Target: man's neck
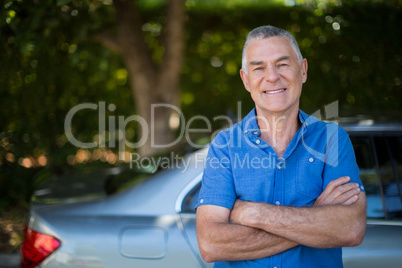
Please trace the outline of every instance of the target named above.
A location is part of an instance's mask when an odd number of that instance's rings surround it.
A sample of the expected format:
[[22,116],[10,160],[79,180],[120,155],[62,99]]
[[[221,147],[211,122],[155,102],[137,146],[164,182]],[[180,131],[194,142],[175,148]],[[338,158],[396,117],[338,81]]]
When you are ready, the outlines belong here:
[[301,124],[299,118],[299,110],[295,109],[282,113],[270,113],[262,111],[257,108],[257,122],[260,129],[260,138],[270,145],[274,149],[278,156],[278,158],[282,158],[290,142],[297,132]]

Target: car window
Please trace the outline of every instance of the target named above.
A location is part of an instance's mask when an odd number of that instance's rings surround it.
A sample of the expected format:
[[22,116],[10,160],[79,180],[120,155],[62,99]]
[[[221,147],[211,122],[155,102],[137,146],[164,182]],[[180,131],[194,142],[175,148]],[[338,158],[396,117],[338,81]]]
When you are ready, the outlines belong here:
[[367,218],[384,218],[384,209],[382,200],[381,189],[377,167],[376,169],[375,153],[370,136],[352,136],[351,139],[354,149],[357,163],[360,169],[360,178],[365,188],[366,195],[367,199]]
[[402,210],[401,187],[400,180],[402,166],[401,155],[401,149],[402,143],[400,137],[392,136],[385,137],[374,137],[375,148],[378,156],[378,164],[379,172],[383,194],[385,210],[385,218],[402,218]]
[[194,152],[196,148],[194,148],[188,144],[183,143],[170,148],[168,151],[163,151],[155,155],[142,158],[140,161],[130,161],[130,164],[122,167],[122,171],[115,174],[111,174],[104,183],[105,190],[108,195],[112,195],[122,191],[126,190],[143,181],[150,179],[160,172],[172,167],[166,164],[173,158],[179,160],[188,154]]
[[198,183],[186,196],[182,204],[181,212],[184,213],[195,213],[195,207],[199,194],[201,186],[201,183]]

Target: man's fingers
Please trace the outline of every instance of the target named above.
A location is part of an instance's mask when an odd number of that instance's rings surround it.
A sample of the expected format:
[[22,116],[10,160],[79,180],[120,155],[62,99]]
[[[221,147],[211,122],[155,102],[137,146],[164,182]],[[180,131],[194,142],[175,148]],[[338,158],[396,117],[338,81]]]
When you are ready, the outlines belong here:
[[356,203],[358,199],[358,195],[353,195],[353,196],[343,203],[341,204],[344,205],[351,205],[355,203],[355,201]]
[[[336,198],[335,202],[339,204],[344,204],[348,201],[355,196],[357,197],[360,192],[360,188],[356,187],[352,188],[348,191],[344,192]],[[358,200],[354,200],[354,202],[356,201]],[[353,201],[352,199],[351,201]],[[347,204],[349,204],[348,202]]]
[[336,188],[339,186],[344,184],[350,181],[350,177],[346,176],[342,177],[341,177],[330,182],[327,186],[324,191],[331,192]]
[[358,189],[360,192],[359,184],[355,183],[346,183],[348,184],[341,185],[337,187],[334,191],[335,198],[351,191],[356,190]]
[[326,199],[336,200],[338,197],[349,191],[358,187],[360,186],[356,183],[346,183],[351,180],[350,179],[349,177],[341,177],[329,183],[323,193],[327,198]]
[[359,184],[355,183],[349,183],[351,177],[345,176],[330,182],[327,186],[323,192],[317,199],[314,205],[318,206],[325,205],[332,205],[341,204],[348,205],[352,204],[358,200],[356,199],[360,191]]

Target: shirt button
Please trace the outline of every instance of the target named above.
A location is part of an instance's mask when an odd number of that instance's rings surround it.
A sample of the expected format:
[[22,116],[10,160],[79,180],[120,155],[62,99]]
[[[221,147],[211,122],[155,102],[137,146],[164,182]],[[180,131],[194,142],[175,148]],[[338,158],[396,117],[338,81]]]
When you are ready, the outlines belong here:
[[256,144],[260,144],[261,141],[260,140],[256,140],[255,142]]
[[362,186],[364,185],[360,186],[361,190],[364,190],[364,186]]
[[204,199],[201,199],[200,201],[201,205],[204,201]]
[[311,163],[315,161],[314,160],[311,156],[309,159],[310,164]]
[[257,135],[259,133],[256,131],[251,132],[255,135]]
[[275,202],[276,205],[280,205],[280,202],[278,201]]

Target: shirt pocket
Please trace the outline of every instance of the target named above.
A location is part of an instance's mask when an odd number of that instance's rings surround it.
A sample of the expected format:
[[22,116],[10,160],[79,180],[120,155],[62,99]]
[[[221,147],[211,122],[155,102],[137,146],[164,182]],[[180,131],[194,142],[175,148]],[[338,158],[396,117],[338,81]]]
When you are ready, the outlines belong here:
[[312,156],[308,157],[303,157],[297,160],[296,186],[296,189],[298,193],[315,199],[322,193],[323,189],[323,180],[322,176],[324,163]]

